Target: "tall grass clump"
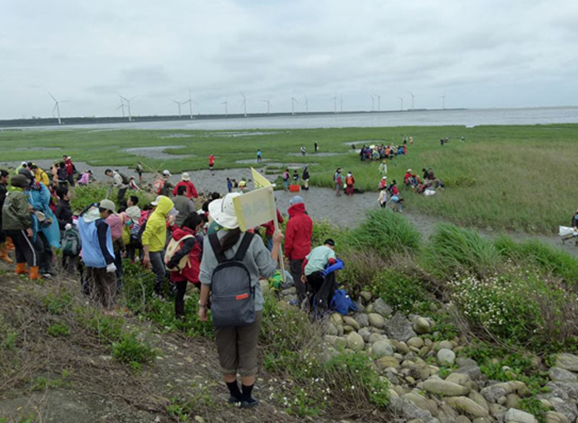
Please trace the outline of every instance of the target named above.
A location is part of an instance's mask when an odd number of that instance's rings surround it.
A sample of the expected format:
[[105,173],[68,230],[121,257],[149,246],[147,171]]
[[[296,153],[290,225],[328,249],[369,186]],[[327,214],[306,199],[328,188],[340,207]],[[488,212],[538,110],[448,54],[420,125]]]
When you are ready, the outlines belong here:
[[518,264],[531,264],[541,271],[554,276],[562,278],[567,285],[575,288],[578,287],[578,259],[577,259],[564,251],[544,243],[538,240],[533,240],[517,243],[508,236],[500,236],[493,242],[499,254],[513,261]]
[[456,272],[465,270],[480,275],[486,275],[495,271],[500,264],[500,257],[496,249],[492,243],[480,235],[477,231],[468,229],[460,228],[452,224],[439,224],[431,238],[426,261],[433,274],[449,275]]
[[354,248],[362,249],[365,248],[370,248],[385,256],[397,253],[417,253],[420,249],[421,235],[419,231],[402,215],[389,210],[378,210],[369,211],[366,218],[359,228],[351,232],[347,238],[347,242]]

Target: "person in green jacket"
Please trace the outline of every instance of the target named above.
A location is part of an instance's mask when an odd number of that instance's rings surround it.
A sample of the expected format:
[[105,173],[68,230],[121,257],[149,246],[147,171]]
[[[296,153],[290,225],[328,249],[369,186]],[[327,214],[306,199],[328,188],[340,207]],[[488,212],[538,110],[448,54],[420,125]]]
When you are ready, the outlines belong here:
[[173,224],[177,214],[172,200],[165,196],[160,195],[151,204],[156,207],[155,211],[151,214],[146,224],[146,227],[142,235],[142,242],[144,255],[143,264],[146,268],[150,264],[155,275],[155,283],[154,287],[155,293],[158,297],[162,297],[162,290],[164,281],[166,277],[166,273],[164,261],[164,252],[167,239],[167,221],[171,224]]
[[39,275],[38,258],[36,254],[32,240],[33,235],[32,226],[31,208],[24,190],[28,184],[28,179],[23,175],[17,175],[12,177],[11,184],[15,189],[7,193],[2,210],[2,226],[7,235],[12,239],[15,246],[16,267],[15,274],[29,274],[25,264],[28,264],[30,271],[30,279],[40,279]]

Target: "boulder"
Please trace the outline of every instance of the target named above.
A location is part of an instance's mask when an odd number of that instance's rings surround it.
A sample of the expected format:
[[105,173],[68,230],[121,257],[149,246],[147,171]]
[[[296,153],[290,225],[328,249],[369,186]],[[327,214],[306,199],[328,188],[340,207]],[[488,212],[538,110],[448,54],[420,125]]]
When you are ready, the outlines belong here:
[[472,423],[470,419],[467,417],[463,415],[461,415],[457,417],[455,421],[457,423]]
[[520,398],[517,394],[513,393],[511,393],[506,396],[506,408],[510,409],[511,408],[515,408],[520,406]]
[[567,370],[557,367],[553,367],[549,369],[549,375],[550,379],[554,381],[569,382],[577,382],[577,376],[573,373]]
[[423,389],[428,392],[439,395],[450,396],[460,396],[467,395],[470,391],[470,389],[452,382],[448,382],[440,379],[431,378],[423,382]]
[[362,291],[360,292],[360,296],[367,304],[372,298],[372,293],[368,291]]
[[390,408],[393,413],[403,416],[404,420],[407,421],[418,419],[425,423],[441,423],[438,419],[432,416],[430,412],[421,408],[417,406],[407,399],[403,398],[396,397],[392,397],[390,400]]
[[338,334],[338,330],[336,326],[332,323],[327,323],[325,327],[325,334],[330,335],[337,336]]
[[356,332],[352,332],[347,335],[346,340],[347,338],[347,346],[351,349],[355,351],[361,351],[365,348],[365,343],[362,337]]
[[531,414],[521,410],[513,408],[510,408],[506,413],[505,418],[506,422],[527,423],[538,423],[537,419]]
[[281,295],[284,296],[290,295],[294,295],[297,293],[296,288],[295,286],[288,288],[281,291]]
[[472,387],[472,382],[470,378],[467,374],[453,373],[448,376],[445,380],[451,382],[470,388]]
[[438,412],[438,408],[436,403],[432,400],[428,399],[422,395],[417,391],[415,390],[400,397],[408,400],[421,409],[429,411],[433,416],[437,416]]
[[545,417],[546,423],[570,423],[570,420],[564,415],[560,413],[553,411],[548,411],[545,413]]
[[562,369],[574,372],[578,372],[578,356],[571,354],[566,353],[556,354],[556,367],[562,368]]
[[489,406],[487,402],[481,394],[476,391],[472,390],[468,396],[469,398],[485,409],[489,411]]
[[395,368],[399,368],[400,366],[399,360],[397,358],[389,356],[385,356],[380,358],[377,362],[379,367],[382,369],[390,368],[391,367]]
[[373,304],[372,311],[386,317],[392,314],[393,310],[392,307],[387,304],[386,304],[384,300],[380,298],[378,298]]
[[358,334],[362,337],[365,342],[370,342],[371,336],[373,335],[365,326],[358,331]]
[[458,366],[461,368],[462,367],[478,366],[477,362],[474,360],[469,358],[463,357],[459,357],[456,361]]
[[438,349],[446,349],[453,350],[454,348],[453,342],[445,340],[443,341],[441,341],[438,345]]
[[367,314],[357,312],[352,316],[359,324],[363,329],[363,327],[367,327],[369,326],[369,322]]
[[578,415],[578,409],[577,404],[557,397],[553,397],[555,398],[550,398],[550,402],[554,410],[555,411],[564,415],[568,419],[573,422],[577,419]]
[[384,328],[387,335],[391,338],[396,340],[405,342],[411,338],[416,336],[411,323],[404,315],[398,312],[388,321],[386,323]]
[[430,322],[426,319],[422,317],[418,317],[415,321],[413,325],[413,330],[419,334],[426,334],[431,332],[431,327]]
[[372,313],[368,315],[369,325],[382,329],[385,325],[385,321],[384,317],[379,314],[375,313]]
[[348,344],[348,340],[346,338],[342,337],[336,337],[335,342],[334,344],[337,349],[342,349],[340,350],[347,348]]
[[394,350],[393,352],[393,347],[390,345],[388,341],[382,340],[374,343],[371,348],[372,354],[374,358],[378,359],[385,356],[393,356]]
[[499,399],[503,397],[504,399],[504,404],[507,395],[515,391],[516,387],[515,382],[504,382],[488,386],[480,391],[482,395],[488,402],[493,403],[498,402]]
[[457,373],[463,374],[467,374],[473,382],[474,381],[478,381],[484,378],[480,368],[476,365],[477,366],[468,366],[459,368],[456,372]]
[[467,397],[463,396],[455,396],[453,397],[449,397],[445,399],[448,404],[458,411],[474,418],[481,417],[489,417],[489,410],[480,405],[473,400]]
[[437,358],[441,365],[452,366],[455,361],[456,356],[455,354],[452,350],[443,348],[445,349],[440,349],[437,354]]
[[407,345],[410,347],[414,347],[419,349],[423,347],[424,345],[424,341],[422,338],[418,337],[412,337],[407,341]]
[[563,399],[571,399],[578,400],[578,382],[566,382],[556,381],[547,383],[546,386],[553,395],[559,397]]
[[344,316],[343,319],[344,324],[351,327],[355,330],[357,331],[358,330],[361,328],[360,324],[352,317],[348,316]]
[[383,340],[387,339],[388,338],[383,335],[378,333],[372,332],[369,338],[369,343],[373,344],[374,343]]
[[343,325],[343,316],[339,313],[334,313],[330,315],[330,320],[337,325]]

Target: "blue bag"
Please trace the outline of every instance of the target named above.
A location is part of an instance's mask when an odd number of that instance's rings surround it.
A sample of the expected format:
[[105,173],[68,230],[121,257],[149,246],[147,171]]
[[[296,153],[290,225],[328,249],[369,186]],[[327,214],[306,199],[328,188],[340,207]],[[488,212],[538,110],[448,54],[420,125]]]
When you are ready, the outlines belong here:
[[331,309],[343,315],[347,315],[350,310],[357,311],[357,308],[345,290],[341,289],[337,289],[334,294],[330,304]]

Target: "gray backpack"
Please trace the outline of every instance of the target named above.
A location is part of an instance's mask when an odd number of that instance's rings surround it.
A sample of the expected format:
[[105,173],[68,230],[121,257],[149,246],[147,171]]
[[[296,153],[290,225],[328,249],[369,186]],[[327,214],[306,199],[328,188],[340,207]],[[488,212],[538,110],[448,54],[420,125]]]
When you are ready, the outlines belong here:
[[250,233],[245,233],[238,250],[232,260],[227,260],[216,233],[209,235],[210,243],[218,262],[211,279],[211,307],[214,327],[233,327],[251,325],[255,320],[255,289],[251,284],[251,276],[246,266],[242,261],[249,247],[254,235]]

